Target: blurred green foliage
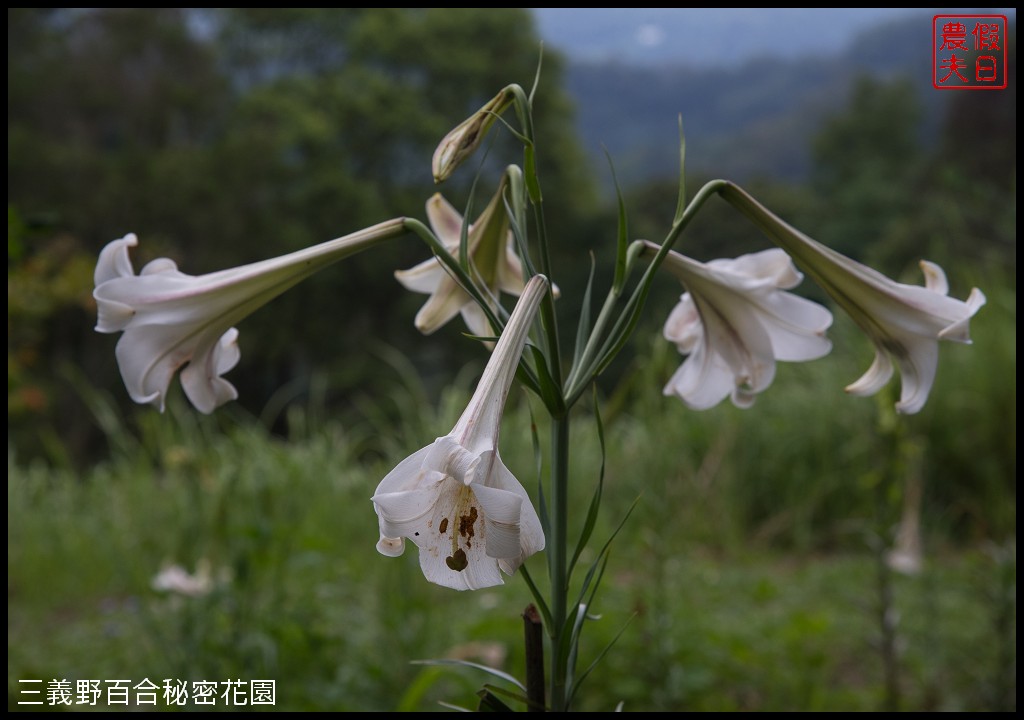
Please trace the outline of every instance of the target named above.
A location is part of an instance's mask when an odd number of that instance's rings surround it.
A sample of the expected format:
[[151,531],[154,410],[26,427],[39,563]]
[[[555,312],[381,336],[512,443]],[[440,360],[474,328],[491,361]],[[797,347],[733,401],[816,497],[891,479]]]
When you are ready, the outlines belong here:
[[[399,357],[377,358],[393,390],[368,402],[363,422],[343,426],[323,418],[318,404],[292,409],[291,437],[275,440],[235,409],[204,418],[173,397],[167,415],[148,414],[134,434],[101,395],[94,398],[96,416],[108,418],[113,457],[83,474],[9,462],[9,700],[16,700],[18,678],[276,679],[278,710],[430,710],[439,699],[469,705],[485,676],[476,672],[412,665],[407,660],[454,657],[490,663],[522,678],[521,611],[529,596],[519,578],[508,578],[509,587],[459,594],[424,582],[413,550],[397,560],[375,552],[377,526],[368,496],[393,463],[455,423],[469,397],[472,375],[464,375],[432,405]],[[887,439],[871,435],[875,403],[844,397],[840,386],[862,368],[857,361],[813,363],[811,383],[800,367],[786,365],[753,412],[723,406],[700,416],[651,391],[678,362],[674,349],[660,343],[650,363],[634,370],[635,386],[605,403],[608,454],[604,501],[594,537],[603,543],[634,499],[638,506],[617,537],[580,660],[587,666],[627,623],[626,631],[581,690],[581,710],[606,710],[623,701],[627,710],[871,710],[881,708],[884,679],[876,653],[872,558],[863,552],[863,535],[874,527],[871,484]],[[1005,487],[958,487],[951,502],[938,470],[949,448],[928,435],[930,424],[957,412],[960,395],[981,392],[974,356],[947,352],[935,398],[907,429],[925,455],[924,573],[894,578],[904,710],[1010,709],[1015,706],[1015,538],[954,546],[949,527],[959,513],[991,510],[986,492],[999,490],[1005,513],[989,517],[993,538],[997,522],[1015,522]],[[526,395],[514,393],[502,430],[501,455],[528,488],[536,482]],[[584,408],[573,425],[573,503],[585,508],[601,460],[596,427]],[[175,563],[192,575],[209,570],[209,591],[193,596],[153,589],[158,572]],[[1006,362],[1013,343],[998,344],[985,370]],[[976,443],[984,432],[966,420],[963,442]],[[997,483],[982,467],[971,476],[976,484]],[[403,423],[392,423],[387,406],[403,409]],[[535,578],[543,578],[539,555],[528,564]],[[857,331],[845,325],[837,341],[851,341]],[[982,325],[978,342],[993,340]]]
[[[33,234],[9,228],[9,246],[21,246],[20,256],[9,254],[9,277],[32,272],[26,260],[46,253],[53,237],[70,237],[90,254],[130,230],[141,237],[135,267],[157,256],[171,255],[185,272],[198,274],[273,256],[336,237],[401,214],[419,214],[434,189],[430,172],[430,153],[447,130],[509,82],[532,83],[540,51],[531,18],[525,10],[488,8],[453,11],[438,9],[151,10],[147,9],[9,10],[9,204]],[[254,413],[283,385],[301,398],[311,368],[327,372],[340,395],[375,382],[374,366],[364,351],[367,336],[401,348],[429,370],[462,364],[476,349],[454,327],[425,340],[414,333],[410,319],[423,299],[401,290],[391,273],[428,257],[425,246],[411,238],[382,252],[356,258],[279,300],[242,329],[243,361],[232,379]],[[573,135],[569,103],[559,87],[561,59],[551,51],[545,57],[537,120],[543,174],[552,188],[550,222],[566,256],[583,236],[565,232],[593,201]],[[119,382],[110,358],[115,339],[92,336],[87,315],[69,332],[56,315],[37,314],[32,323],[60,351],[43,359],[73,354],[98,387],[115,388]],[[55,361],[44,368],[52,387],[43,421],[70,438],[85,415],[75,388]],[[51,454],[37,442],[38,432],[19,422],[11,429],[14,444],[25,458]],[[507,136],[493,145],[486,177],[521,156]],[[97,459],[97,434],[86,430],[68,453],[79,461]],[[9,371],[9,392],[20,392],[27,367]],[[457,207],[466,202],[468,187],[456,185],[445,189]],[[9,344],[19,357],[21,339],[15,333]],[[81,290],[87,303],[89,281],[82,277]]]
[[[92,263],[103,244],[132,230],[142,239],[135,265],[165,254],[196,274],[279,254],[420,208],[432,191],[428,158],[443,133],[509,82],[531,83],[538,49],[528,14],[517,10],[10,10],[9,18],[9,702],[15,677],[259,677],[278,678],[279,709],[412,709],[473,692],[481,678],[407,665],[405,658],[456,655],[520,668],[518,614],[525,592],[456,595],[423,583],[412,552],[400,562],[378,557],[369,495],[393,464],[455,422],[479,365],[479,349],[453,326],[428,339],[415,334],[411,320],[423,297],[401,292],[390,274],[427,256],[416,241],[353,259],[292,291],[242,326],[243,363],[230,374],[242,397],[210,418],[195,416],[176,396],[167,415],[129,406],[112,355],[116,339],[93,334]],[[657,331],[682,289],[668,278],[650,296],[648,320],[602,385],[610,450],[601,538],[638,494],[640,505],[618,540],[601,606],[615,609],[591,629],[591,658],[637,610],[633,624],[583,692],[585,709],[762,709],[879,708],[883,684],[874,650],[870,558],[852,557],[872,523],[873,489],[892,458],[872,401],[845,397],[840,389],[867,369],[871,347],[844,319],[837,318],[832,356],[812,364],[780,367],[776,383],[749,412],[725,406],[697,415],[657,392],[681,359]],[[904,611],[906,709],[1010,709],[1015,706],[1015,178],[1015,86],[1003,93],[953,93],[932,140],[913,130],[923,110],[905,84],[864,80],[815,139],[815,181],[809,185],[750,184],[759,199],[813,236],[908,282],[920,283],[919,257],[942,263],[958,298],[977,284],[990,301],[972,322],[973,349],[944,344],[933,398],[903,429],[924,477],[925,576],[897,583],[897,608]],[[558,311],[572,327],[593,251],[600,278],[610,278],[615,236],[614,207],[598,206],[573,134],[558,56],[547,52],[538,106],[541,167],[562,297]],[[724,204],[711,202],[680,240],[679,250],[703,260],[765,249],[755,230]],[[674,182],[625,188],[631,236],[660,240],[676,206]],[[220,582],[203,598],[166,597],[149,586],[164,563],[209,567]],[[514,400],[501,453],[528,487],[531,479],[530,415]],[[580,507],[599,464],[596,434],[580,421],[573,443]],[[499,138],[482,173],[487,179],[519,155]],[[445,189],[458,207],[468,186]]]
[[[69,467],[97,459],[110,436],[85,400],[98,391],[131,417],[134,410],[120,389],[109,339],[91,333],[90,267],[96,248],[129,229],[141,232],[140,261],[168,252],[188,271],[210,270],[285,252],[419,206],[431,191],[427,157],[444,131],[511,78],[530,80],[537,48],[528,16],[514,11],[252,10],[216,11],[9,11],[9,440],[19,460],[41,457]],[[991,303],[974,322],[979,343],[970,361],[983,363],[1015,339],[1015,221],[1014,88],[1004,93],[954,94],[936,143],[925,147],[914,130],[922,114],[912,88],[899,80],[886,84],[864,78],[854,85],[848,108],[830,118],[815,141],[816,176],[809,187],[759,183],[752,188],[768,205],[820,239],[910,282],[919,282],[916,260],[923,255],[945,265],[956,295],[975,283],[987,292]],[[428,404],[476,349],[452,326],[431,339],[417,336],[408,321],[422,297],[396,291],[390,272],[424,257],[413,242],[349,261],[280,299],[243,327],[243,364],[231,374],[243,398],[237,405],[277,431],[287,427],[287,407],[316,391],[323,413],[354,422],[370,411],[400,422],[405,409],[356,400],[388,394],[373,349],[411,358],[408,371],[424,380]],[[539,119],[557,270],[565,267],[559,311],[572,326],[586,277],[579,257],[585,247],[594,251],[599,283],[611,272],[615,226],[610,205],[596,211],[571,132],[566,97],[558,91],[560,61],[547,54]],[[950,503],[989,488],[984,506],[995,511],[1015,468],[1012,349],[1004,370],[963,372],[988,384],[975,394],[952,391],[961,404],[955,418],[935,416],[924,432],[945,455],[934,469]],[[680,249],[702,260],[762,249],[765,243],[745,220],[722,203],[711,203],[681,239]],[[626,189],[631,236],[658,239],[676,204],[674,182]],[[628,353],[612,368],[604,389],[630,387],[636,369],[654,362],[643,338],[632,361]],[[650,332],[681,290],[672,281],[654,288]],[[988,512],[972,511],[978,526],[968,534],[984,535]],[[960,417],[980,431],[965,442]],[[516,159],[499,141],[491,154]]]

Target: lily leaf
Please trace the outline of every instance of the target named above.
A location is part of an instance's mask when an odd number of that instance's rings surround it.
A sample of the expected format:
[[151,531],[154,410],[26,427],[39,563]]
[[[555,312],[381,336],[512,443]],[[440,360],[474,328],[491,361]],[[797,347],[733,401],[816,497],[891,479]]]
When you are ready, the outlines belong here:
[[592,289],[596,267],[595,259],[593,253],[591,253],[590,271],[582,301],[580,315],[577,330],[574,352],[573,363],[574,369],[579,363],[588,340],[588,336],[591,329],[590,317]]
[[598,393],[594,385],[594,412],[601,453],[601,462],[598,480],[588,511],[572,560],[569,565],[569,574],[571,575],[582,552],[590,538],[596,522],[602,496],[606,462],[606,448],[602,421],[596,395]]
[[626,258],[629,241],[628,236],[628,220],[624,201],[610,154],[605,148],[605,154],[609,164],[616,193],[617,203],[617,241],[616,256],[613,285],[614,293],[619,294],[626,280]]
[[479,663],[458,659],[441,658],[439,659],[415,660],[410,663],[416,665],[439,666],[453,666],[466,667],[480,670],[513,684],[525,693],[527,688],[517,679],[513,676],[499,669]]
[[476,694],[481,698],[478,712],[512,712],[512,709],[498,698],[494,693],[486,689],[482,689]]
[[679,135],[679,150],[680,154],[679,171],[679,191],[676,212],[674,218],[673,224],[677,224],[682,220],[686,207],[685,174],[685,138],[683,130],[682,115],[678,115]]

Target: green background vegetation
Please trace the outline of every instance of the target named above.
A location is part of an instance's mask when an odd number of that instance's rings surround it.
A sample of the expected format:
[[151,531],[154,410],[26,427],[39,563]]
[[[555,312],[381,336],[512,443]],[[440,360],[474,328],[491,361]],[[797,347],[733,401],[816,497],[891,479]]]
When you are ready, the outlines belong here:
[[[493,662],[521,675],[520,621],[528,595],[516,577],[505,588],[460,595],[423,583],[412,551],[398,562],[378,556],[371,490],[396,462],[452,427],[484,362],[479,348],[454,326],[422,339],[411,326],[422,297],[403,292],[390,274],[424,259],[427,250],[412,239],[338,265],[277,300],[241,326],[242,363],[230,375],[242,398],[211,417],[198,417],[174,389],[167,414],[129,405],[112,358],[116,337],[93,334],[92,270],[99,248],[130,231],[140,234],[136,265],[165,254],[196,274],[288,252],[403,213],[417,216],[430,193],[429,155],[444,132],[509,82],[532,82],[537,41],[524,11],[9,11],[9,673],[9,705],[17,707],[17,678],[277,679],[278,709],[431,709],[436,700],[470,703],[484,676],[408,664],[409,659],[454,656]],[[852,399],[841,393],[871,362],[868,342],[838,317],[832,356],[812,364],[781,367],[775,385],[747,412],[726,405],[697,415],[659,393],[681,358],[657,333],[680,289],[667,278],[650,300],[648,320],[598,391],[609,441],[605,505],[595,538],[606,538],[635,499],[636,509],[618,538],[583,650],[590,659],[630,623],[583,689],[581,709],[744,710],[874,709],[892,705],[895,675],[904,709],[1015,709],[1015,92],[953,93],[939,105],[906,80],[864,77],[850,83],[842,105],[806,137],[811,174],[794,180],[765,147],[764,178],[748,185],[769,207],[816,238],[907,282],[919,283],[918,258],[940,262],[958,298],[977,285],[990,301],[972,322],[973,348],[943,344],[937,385],[922,414],[893,421],[890,398]],[[609,279],[615,209],[598,194],[608,171],[595,171],[575,137],[560,57],[548,50],[538,105],[542,170],[566,325],[573,326],[591,254]],[[918,577],[890,576],[898,671],[883,671],[876,560],[892,540],[908,477],[921,480],[925,569]],[[766,247],[746,220],[714,201],[680,240],[679,249],[704,260]],[[662,238],[675,208],[675,182],[637,175],[625,191],[632,237]],[[501,442],[504,460],[528,488],[536,483],[527,399],[514,392]],[[208,563],[219,583],[203,598],[168,596],[150,588],[161,565]],[[600,462],[596,433],[584,407],[573,441],[575,489],[584,508]],[[484,168],[485,181],[519,155],[499,137]],[[458,183],[444,191],[458,207],[469,188]],[[628,102],[612,122],[631,121]]]

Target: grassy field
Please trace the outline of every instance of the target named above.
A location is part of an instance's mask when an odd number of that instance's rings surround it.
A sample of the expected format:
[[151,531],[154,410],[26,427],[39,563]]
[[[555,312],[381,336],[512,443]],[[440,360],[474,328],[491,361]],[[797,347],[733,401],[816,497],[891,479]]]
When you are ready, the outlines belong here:
[[[679,358],[659,340],[602,404],[608,439],[605,500],[594,540],[601,544],[635,500],[638,505],[618,537],[583,645],[583,668],[623,631],[579,693],[579,710],[675,710],[875,710],[895,703],[907,710],[1015,710],[1015,293],[995,291],[974,326],[975,348],[945,347],[934,396],[923,413],[896,425],[886,402],[847,398],[840,389],[867,368],[867,344],[841,325],[836,331],[836,358],[805,366],[782,366],[775,384],[749,412],[724,406],[699,415],[660,395],[660,385]],[[376,553],[377,523],[369,499],[377,483],[398,460],[450,429],[468,397],[469,375],[433,400],[397,360],[393,396],[356,402],[353,423],[326,422],[316,404],[289,416],[290,438],[274,437],[236,409],[201,418],[175,401],[164,416],[142,409],[132,425],[118,419],[98,395],[92,403],[112,442],[111,459],[83,473],[8,461],[9,708],[22,710],[19,680],[153,680],[276,680],[276,710],[438,710],[440,700],[469,705],[487,676],[476,671],[410,664],[414,659],[459,658],[487,662],[522,677],[521,619],[530,594],[518,576],[487,592],[457,593],[426,584],[412,551],[396,561]],[[890,546],[907,477],[923,479],[924,569],[918,576],[894,575],[885,614],[897,651],[896,671],[885,672],[881,651],[879,552]],[[537,481],[527,400],[514,393],[503,430],[501,455],[532,493]],[[582,514],[601,463],[597,434],[586,407],[573,425],[574,484]],[[157,574],[174,563],[207,582],[195,595],[153,589]],[[527,565],[536,579],[545,575],[539,555]]]

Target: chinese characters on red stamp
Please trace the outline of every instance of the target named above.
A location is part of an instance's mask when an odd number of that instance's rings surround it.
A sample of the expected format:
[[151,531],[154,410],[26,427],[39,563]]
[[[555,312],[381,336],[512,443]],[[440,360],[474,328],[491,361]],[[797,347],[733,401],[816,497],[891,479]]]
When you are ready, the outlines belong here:
[[1007,85],[1007,17],[1002,15],[936,15],[933,19],[933,86],[938,89],[1005,89]]

